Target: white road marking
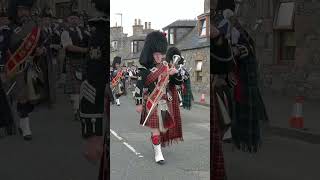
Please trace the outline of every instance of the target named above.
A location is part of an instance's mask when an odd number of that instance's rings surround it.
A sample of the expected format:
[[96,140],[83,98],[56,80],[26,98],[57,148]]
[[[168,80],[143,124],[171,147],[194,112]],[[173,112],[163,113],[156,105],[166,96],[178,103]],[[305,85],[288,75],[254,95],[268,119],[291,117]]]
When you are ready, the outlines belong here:
[[110,132],[120,141],[124,140],[123,139],[123,138],[119,136],[116,132],[111,129],[110,128]]
[[144,157],[140,154],[142,153],[137,152],[131,145],[124,141],[124,139],[117,134],[114,130],[110,129],[110,131],[120,142],[121,140],[123,144],[136,155],[140,158]]

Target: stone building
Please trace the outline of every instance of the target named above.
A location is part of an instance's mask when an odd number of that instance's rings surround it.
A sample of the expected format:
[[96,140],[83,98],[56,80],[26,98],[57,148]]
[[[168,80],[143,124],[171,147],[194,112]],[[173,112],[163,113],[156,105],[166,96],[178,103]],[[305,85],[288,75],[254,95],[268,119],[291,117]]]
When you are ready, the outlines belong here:
[[[178,20],[163,28],[167,35],[169,47],[174,46],[180,49],[187,62],[187,67],[191,68],[191,75],[192,85],[194,92],[209,94],[210,72],[210,38],[209,40],[210,24],[209,19],[210,11],[209,0],[205,0],[204,13],[198,16],[198,20]],[[145,29],[141,24],[141,20],[138,19],[133,26],[133,35],[129,37],[123,31],[123,27],[111,27],[110,43],[111,45],[111,52],[110,56],[111,60],[117,55],[122,57],[124,65],[129,66],[138,63],[139,57],[144,44],[144,40],[147,34],[153,30],[150,22],[145,22]]]
[[319,19],[320,11],[320,1],[316,0],[252,0],[248,1],[242,0],[236,0],[239,8],[237,15],[246,28],[250,31],[251,35],[255,38],[257,55],[259,63],[262,82],[263,90],[292,96],[301,95],[311,99],[320,99],[320,23]]
[[141,23],[141,19],[135,19],[134,25],[132,26],[133,30],[133,32],[132,36],[129,36],[123,32],[123,27],[119,26],[111,27],[110,30],[110,56],[111,62],[115,56],[120,56],[123,60],[123,64],[127,66],[136,65],[138,62],[140,55],[141,52],[144,45],[144,41],[148,33],[154,31],[151,27],[151,22],[145,22],[145,23],[144,27]]

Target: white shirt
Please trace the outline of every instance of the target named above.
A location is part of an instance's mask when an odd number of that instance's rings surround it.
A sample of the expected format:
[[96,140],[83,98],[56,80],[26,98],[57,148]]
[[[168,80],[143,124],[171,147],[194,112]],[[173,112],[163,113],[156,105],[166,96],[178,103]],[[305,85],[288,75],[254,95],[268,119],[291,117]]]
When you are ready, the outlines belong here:
[[[61,35],[61,43],[63,47],[64,48],[65,48],[70,45],[73,45],[73,43],[68,31],[64,30]],[[80,39],[84,39],[83,38],[81,31],[79,27],[76,27],[76,31],[78,32]],[[69,28],[72,30],[74,30],[74,28]]]

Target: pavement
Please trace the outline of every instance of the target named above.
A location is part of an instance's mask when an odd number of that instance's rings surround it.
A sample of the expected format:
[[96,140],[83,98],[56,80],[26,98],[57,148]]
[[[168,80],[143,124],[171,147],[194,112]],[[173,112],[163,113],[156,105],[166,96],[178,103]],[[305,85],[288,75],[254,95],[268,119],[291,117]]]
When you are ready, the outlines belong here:
[[182,120],[184,141],[163,149],[164,158],[166,159],[166,164],[161,166],[154,162],[154,154],[150,138],[150,131],[146,128],[139,125],[139,115],[135,110],[134,102],[131,96],[125,96],[120,98],[121,106],[111,106],[111,120],[110,124],[111,130],[111,138],[110,142],[111,150],[111,179],[118,180],[205,180],[209,180],[210,156],[210,143],[209,108],[204,106],[194,105],[192,111],[182,110]]
[[268,126],[268,130],[273,133],[279,135],[298,139],[306,141],[311,143],[315,143],[320,144],[320,123],[319,119],[320,115],[319,106],[320,108],[320,102],[315,100],[307,99],[303,102],[302,107],[302,114],[304,121],[304,129],[295,129],[290,127],[289,120],[293,115],[293,109],[295,102],[295,97],[291,97],[284,95],[277,94],[272,92],[265,92],[262,94],[265,104],[266,108],[270,121]]
[[319,165],[320,158],[318,154],[320,151],[320,144],[313,144],[290,138],[281,137],[272,135],[265,135],[261,151],[255,154],[251,154],[235,150],[230,144],[226,144],[224,147],[225,167],[227,172],[228,180],[320,180]]
[[[319,109],[320,105],[320,101],[309,99],[305,99],[302,105],[302,114],[304,121],[304,129],[295,129],[290,127],[289,121],[293,114],[293,110],[295,102],[295,97],[284,95],[269,91],[262,91],[262,97],[264,101],[266,108],[267,113],[269,117],[269,123],[264,127],[268,133],[277,134],[275,135],[282,136],[302,140],[311,143],[315,143],[320,144],[320,120],[319,122],[320,113]],[[202,105],[209,107],[210,103],[210,95],[205,94],[205,102],[200,101],[202,93],[194,93],[194,104]]]

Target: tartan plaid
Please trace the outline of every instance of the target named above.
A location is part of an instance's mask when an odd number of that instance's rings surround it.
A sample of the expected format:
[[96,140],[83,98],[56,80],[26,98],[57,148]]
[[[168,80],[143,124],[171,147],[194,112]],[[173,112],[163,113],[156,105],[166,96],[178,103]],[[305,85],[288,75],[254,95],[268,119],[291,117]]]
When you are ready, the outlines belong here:
[[82,70],[83,65],[81,59],[76,59],[68,57],[66,57],[66,80],[65,89],[65,93],[70,94],[79,94],[80,92],[81,81],[76,79],[75,72],[77,70]]
[[238,63],[235,74],[238,82],[235,88],[235,95],[236,99],[235,108],[235,116],[234,123],[232,123],[232,128],[233,140],[236,147],[240,150],[247,152],[257,152],[261,146],[262,141],[261,132],[260,121],[268,121],[268,119],[265,108],[258,86],[258,82],[257,65],[255,57],[253,55],[249,55],[242,63]]
[[[224,180],[226,175],[225,170],[224,162],[224,158],[222,149],[221,132],[220,128],[219,127],[218,104],[217,99],[216,101],[215,91],[214,87],[211,87],[213,93],[214,94],[210,96],[210,103],[211,107],[210,120],[214,123],[210,123],[213,124],[210,126],[211,128],[211,138],[213,141],[213,147],[211,148],[211,152],[210,156],[213,157],[211,163],[211,167],[213,167],[213,173],[211,173],[211,179],[218,180]],[[212,82],[211,85],[213,84]]]
[[191,82],[190,78],[186,80],[182,86],[183,91],[182,92],[182,98],[183,108],[190,110],[191,108],[193,97],[193,95],[191,89]]
[[[168,103],[168,107],[169,111],[171,114],[172,118],[173,118],[171,123],[170,119],[169,122],[168,120],[166,126],[171,126],[173,122],[174,123],[173,127],[168,129],[166,133],[161,133],[161,143],[162,147],[170,146],[173,142],[183,141],[182,128],[181,117],[180,113],[179,100],[178,93],[176,87],[172,84],[168,84],[168,88],[172,95],[172,101]],[[158,80],[158,78],[163,71],[166,67],[162,64],[157,71],[153,73],[151,72],[147,77],[145,84],[146,87],[151,83]],[[159,120],[156,112],[153,112],[150,118],[147,123],[146,123],[148,127],[155,128],[159,128],[159,123],[158,125]],[[144,121],[146,114],[145,106],[144,104],[144,109],[141,116],[140,124],[142,124]],[[165,95],[162,98],[168,99]]]

